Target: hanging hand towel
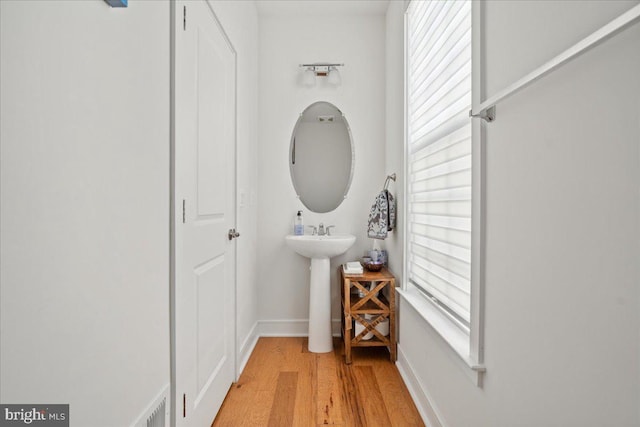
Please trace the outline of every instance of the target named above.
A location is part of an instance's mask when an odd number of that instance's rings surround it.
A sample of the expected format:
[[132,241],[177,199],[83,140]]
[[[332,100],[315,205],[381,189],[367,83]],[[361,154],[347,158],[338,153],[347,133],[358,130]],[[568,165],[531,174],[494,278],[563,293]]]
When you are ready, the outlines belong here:
[[388,220],[389,220],[387,191],[385,190],[378,194],[373,205],[372,205],[368,221],[368,238],[384,239],[387,237],[388,229]]
[[396,205],[395,200],[391,193],[387,190],[385,190],[387,197],[388,210],[388,214],[387,231],[391,231],[395,228],[396,224]]
[[368,236],[372,238],[385,239],[390,231],[394,230],[396,223],[396,207],[395,200],[391,193],[387,190],[383,190],[376,198],[375,202],[371,208],[368,223]]

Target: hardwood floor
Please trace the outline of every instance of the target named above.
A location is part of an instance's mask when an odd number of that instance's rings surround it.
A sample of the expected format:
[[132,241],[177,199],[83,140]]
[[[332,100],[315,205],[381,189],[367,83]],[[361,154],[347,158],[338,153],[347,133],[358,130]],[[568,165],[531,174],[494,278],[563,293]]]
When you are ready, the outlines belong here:
[[232,386],[212,426],[282,427],[293,426],[307,427],[328,425],[348,427],[357,426],[379,427],[396,426],[425,426],[394,364],[389,359],[387,348],[353,348],[353,363],[349,365],[344,364],[343,347],[340,338],[334,339],[334,352],[322,354],[308,353],[306,338],[260,338],[238,382]]

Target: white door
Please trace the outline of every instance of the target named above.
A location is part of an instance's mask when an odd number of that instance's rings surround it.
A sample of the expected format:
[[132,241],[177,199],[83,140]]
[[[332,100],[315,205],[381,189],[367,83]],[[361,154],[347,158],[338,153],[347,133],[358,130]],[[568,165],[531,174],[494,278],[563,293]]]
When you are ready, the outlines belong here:
[[174,166],[175,192],[174,255],[175,265],[173,342],[174,410],[176,426],[207,426],[211,424],[235,376],[235,240],[229,239],[229,230],[235,228],[235,92],[235,53],[208,3],[204,1],[176,1],[175,6],[175,113]]

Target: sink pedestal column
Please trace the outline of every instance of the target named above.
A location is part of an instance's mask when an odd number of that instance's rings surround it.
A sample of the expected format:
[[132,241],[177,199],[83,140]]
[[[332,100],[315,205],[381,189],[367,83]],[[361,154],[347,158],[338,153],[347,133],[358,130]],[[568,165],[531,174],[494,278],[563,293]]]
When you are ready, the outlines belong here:
[[285,238],[287,245],[297,253],[311,260],[310,287],[309,314],[309,331],[308,348],[311,353],[327,353],[333,350],[331,315],[330,264],[331,258],[345,253],[355,242],[356,238],[352,235],[325,235],[321,236],[315,235],[289,235]]
[[308,351],[315,353],[325,353],[333,351],[333,346],[331,318],[330,268],[330,262],[329,258],[311,258],[311,265],[310,291],[309,310],[309,326]]

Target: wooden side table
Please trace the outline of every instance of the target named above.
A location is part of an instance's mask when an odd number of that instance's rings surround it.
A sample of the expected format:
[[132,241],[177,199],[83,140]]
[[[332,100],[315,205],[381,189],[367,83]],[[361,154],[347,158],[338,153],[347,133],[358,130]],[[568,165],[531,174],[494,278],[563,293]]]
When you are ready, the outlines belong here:
[[[340,270],[343,285],[341,289],[343,315],[341,320],[342,326],[342,333],[345,349],[345,360],[347,364],[351,364],[351,347],[364,347],[385,346],[389,349],[391,361],[396,362],[395,287],[395,277],[385,268],[378,272],[371,272],[366,270],[360,275],[345,274],[341,265]],[[389,320],[389,336],[384,336],[375,328],[378,324],[388,318]],[[356,335],[353,321],[361,323],[364,327],[363,331]],[[356,294],[350,294],[353,286],[363,294],[362,298]],[[369,333],[373,334],[372,338],[368,340],[362,339]],[[370,290],[365,282],[369,282],[373,285]],[[365,318],[366,314],[373,315],[370,319]]]

